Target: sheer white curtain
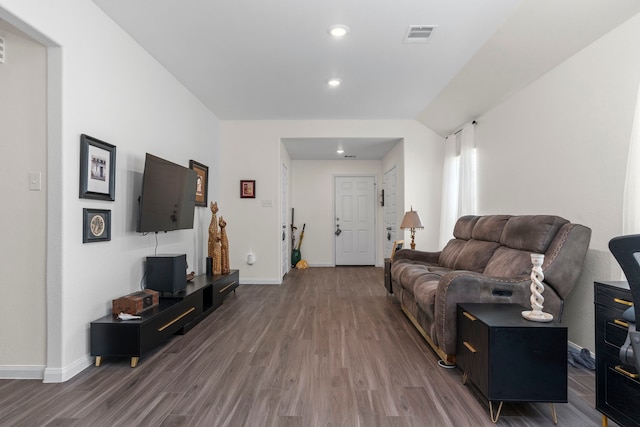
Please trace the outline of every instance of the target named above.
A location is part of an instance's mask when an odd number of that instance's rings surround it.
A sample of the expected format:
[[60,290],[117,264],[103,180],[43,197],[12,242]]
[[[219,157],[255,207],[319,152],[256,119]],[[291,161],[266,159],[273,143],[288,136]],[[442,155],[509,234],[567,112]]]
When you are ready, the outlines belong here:
[[640,87],[639,87],[636,104],[628,155],[627,167],[623,203],[623,225],[622,230],[624,235],[640,233]]
[[455,223],[460,216],[476,214],[476,191],[477,185],[476,170],[477,166],[474,125],[470,122],[460,131],[447,137],[445,141],[445,152],[443,170],[443,180],[441,214],[440,231],[440,245],[441,249],[452,237]]

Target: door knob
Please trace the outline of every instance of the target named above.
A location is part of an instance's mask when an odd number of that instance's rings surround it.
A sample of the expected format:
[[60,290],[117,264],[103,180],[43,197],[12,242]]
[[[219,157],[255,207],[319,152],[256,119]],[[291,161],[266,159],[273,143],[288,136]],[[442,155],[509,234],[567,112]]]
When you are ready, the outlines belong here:
[[342,231],[339,226],[339,224],[337,224],[336,227],[335,235],[338,236],[340,235]]

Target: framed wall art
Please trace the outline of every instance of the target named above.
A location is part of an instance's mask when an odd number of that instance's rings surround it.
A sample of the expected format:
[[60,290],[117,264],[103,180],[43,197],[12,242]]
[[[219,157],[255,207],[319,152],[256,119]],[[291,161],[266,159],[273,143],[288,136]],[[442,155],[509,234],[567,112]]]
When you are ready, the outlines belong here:
[[393,261],[394,256],[396,252],[402,249],[403,249],[404,244],[404,240],[397,240],[393,242],[392,252],[390,258]]
[[84,134],[82,134],[80,148],[80,176],[79,197],[82,198],[115,201],[115,195],[116,147],[105,142]]
[[255,180],[241,180],[240,183],[240,197],[243,198],[255,198],[256,184]]
[[89,243],[101,241],[111,241],[111,210],[83,208],[83,243]]
[[197,206],[203,207],[207,207],[208,199],[208,167],[205,165],[190,159],[189,163],[189,167],[197,173],[196,187],[195,204]]

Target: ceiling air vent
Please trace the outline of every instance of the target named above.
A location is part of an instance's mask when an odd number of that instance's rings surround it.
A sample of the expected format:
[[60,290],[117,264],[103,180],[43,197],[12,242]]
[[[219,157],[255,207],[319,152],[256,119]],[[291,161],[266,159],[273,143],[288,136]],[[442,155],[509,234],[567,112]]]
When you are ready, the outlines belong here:
[[430,39],[437,26],[431,25],[410,25],[408,28],[403,41],[405,43],[427,43]]
[[0,38],[0,63],[5,63],[5,40],[1,35]]
[[344,158],[347,159],[352,159],[356,158],[356,155],[345,155]]

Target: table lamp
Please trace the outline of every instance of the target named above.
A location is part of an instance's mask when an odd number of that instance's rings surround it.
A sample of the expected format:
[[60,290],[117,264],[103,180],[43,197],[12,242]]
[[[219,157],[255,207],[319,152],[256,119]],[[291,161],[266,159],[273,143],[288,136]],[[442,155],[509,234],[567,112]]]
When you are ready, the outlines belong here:
[[413,210],[411,205],[410,211],[406,212],[401,223],[400,228],[404,230],[405,229],[410,229],[411,235],[411,243],[410,245],[412,250],[415,250],[415,241],[414,241],[416,229],[424,229],[424,227],[417,212]]

